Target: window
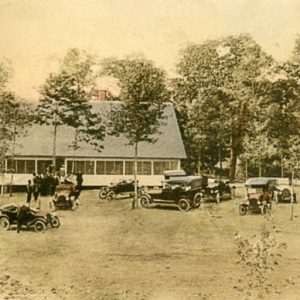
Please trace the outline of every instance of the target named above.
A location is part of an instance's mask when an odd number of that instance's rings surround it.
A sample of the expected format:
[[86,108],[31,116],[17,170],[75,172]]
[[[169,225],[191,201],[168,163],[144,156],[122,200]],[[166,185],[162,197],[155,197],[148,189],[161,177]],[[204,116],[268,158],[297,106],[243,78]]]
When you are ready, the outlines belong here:
[[17,160],[11,161],[13,160],[8,160],[7,163],[7,169],[10,170],[14,170],[15,173],[20,174],[31,174],[35,172],[35,160]]
[[45,174],[47,172],[47,168],[54,163],[53,162],[52,160],[38,160],[37,163],[37,173],[41,174]]
[[67,164],[67,173],[70,174],[81,172],[84,174],[89,175],[93,175],[94,173],[94,161],[78,161],[74,160],[76,161],[68,161]]
[[103,174],[110,175],[123,175],[123,161],[97,161],[96,170],[96,174],[100,174],[105,175]]
[[154,161],[154,175],[163,175],[164,171],[170,170],[174,170],[178,169],[178,162],[176,161]]
[[134,162],[130,161],[126,161],[125,164],[125,175],[133,175],[134,173]]
[[[151,175],[151,162],[149,161],[138,161],[137,168],[137,174],[140,175]],[[132,161],[126,161],[125,164],[125,175],[133,175],[134,173],[134,162]]]

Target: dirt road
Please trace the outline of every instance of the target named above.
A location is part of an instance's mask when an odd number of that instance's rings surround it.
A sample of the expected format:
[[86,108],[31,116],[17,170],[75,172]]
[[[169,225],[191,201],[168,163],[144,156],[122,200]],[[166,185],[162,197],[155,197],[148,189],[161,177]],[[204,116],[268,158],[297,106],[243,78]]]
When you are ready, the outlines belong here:
[[[236,263],[238,258],[234,234],[238,231],[242,235],[247,237],[257,233],[260,226],[268,220],[261,215],[248,215],[240,217],[237,210],[239,198],[219,204],[205,203],[198,209],[183,214],[176,209],[156,208],[131,210],[130,199],[118,200],[109,202],[98,199],[97,190],[92,191],[83,191],[79,208],[75,211],[58,211],[62,226],[58,229],[50,229],[41,234],[25,230],[18,235],[14,229],[7,231],[0,231],[0,299],[54,299],[175,299],[245,299],[245,291],[241,292],[240,288],[247,279],[245,267]],[[273,285],[271,294],[266,295],[265,299],[300,299],[298,293],[300,286],[300,216],[299,205],[295,205],[295,217],[293,223],[289,219],[290,207],[284,203],[273,207],[271,224],[276,230],[276,238],[289,246],[283,251],[280,263],[270,275]],[[13,198],[2,199],[2,203],[14,202],[19,203],[25,200],[25,194],[15,194]],[[49,198],[42,198],[43,210],[47,210]],[[253,292],[249,299],[256,299],[257,295]]]

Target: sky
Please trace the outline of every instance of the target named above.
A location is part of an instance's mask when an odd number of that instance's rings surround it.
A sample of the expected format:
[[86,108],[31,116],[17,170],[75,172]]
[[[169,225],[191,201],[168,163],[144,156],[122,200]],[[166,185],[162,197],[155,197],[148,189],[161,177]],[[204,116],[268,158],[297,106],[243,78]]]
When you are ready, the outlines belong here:
[[0,60],[4,58],[10,59],[15,73],[9,86],[18,96],[30,100],[36,100],[39,96],[38,90],[50,73],[56,70],[58,59],[63,57],[69,48],[73,47],[85,50],[102,58],[112,56],[121,58],[126,55],[142,53],[170,74],[175,74],[180,49],[190,43],[202,43],[209,39],[215,39],[223,36],[242,33],[250,33],[264,50],[279,60],[288,59],[294,46],[295,39],[300,32],[300,0],[0,0]]

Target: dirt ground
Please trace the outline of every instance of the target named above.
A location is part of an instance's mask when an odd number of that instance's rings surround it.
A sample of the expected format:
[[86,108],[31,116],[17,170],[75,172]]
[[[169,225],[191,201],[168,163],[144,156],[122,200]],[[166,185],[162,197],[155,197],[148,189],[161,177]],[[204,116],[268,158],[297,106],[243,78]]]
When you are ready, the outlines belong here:
[[[167,299],[247,299],[245,291],[240,292],[240,288],[247,280],[247,271],[245,266],[238,264],[237,246],[234,237],[236,232],[245,237],[249,237],[259,231],[260,226],[268,221],[275,229],[274,233],[278,241],[287,243],[287,249],[282,249],[282,257],[275,269],[269,276],[272,283],[271,293],[266,295],[263,299],[299,299],[300,281],[300,204],[294,206],[295,219],[290,222],[290,204],[273,205],[271,221],[259,214],[239,216],[237,208],[244,191],[239,188],[236,199],[218,204],[212,203],[204,203],[197,209],[184,214],[172,208],[131,209],[130,199],[110,201],[99,200],[97,190],[83,191],[81,197],[81,203],[76,211],[58,211],[62,226],[58,229],[49,229],[44,233],[36,233],[27,229],[18,234],[15,229],[0,232],[0,299],[51,299]],[[19,193],[10,198],[6,195],[1,204],[12,202],[17,203],[25,202],[25,194]],[[43,211],[48,209],[49,197],[42,197]],[[258,295],[254,289],[248,299],[259,299]]]

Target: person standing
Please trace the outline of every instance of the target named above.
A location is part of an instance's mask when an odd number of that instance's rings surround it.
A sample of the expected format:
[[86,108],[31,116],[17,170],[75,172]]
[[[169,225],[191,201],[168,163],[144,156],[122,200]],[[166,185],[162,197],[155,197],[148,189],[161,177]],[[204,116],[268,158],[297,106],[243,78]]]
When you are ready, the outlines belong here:
[[30,208],[30,204],[32,196],[33,191],[33,187],[31,183],[31,180],[28,180],[28,183],[26,189],[27,195],[27,199],[26,201]]
[[19,233],[21,229],[22,225],[26,223],[27,216],[29,213],[30,209],[24,205],[18,208],[16,219],[17,217],[17,233]]
[[82,189],[83,180],[83,176],[81,171],[80,170],[77,174],[76,178],[77,186],[76,188],[79,192],[80,193]]
[[34,172],[33,174],[34,178],[33,179],[33,193],[35,204],[38,208],[39,210],[40,208],[40,204],[39,197],[41,190],[41,181],[42,179],[39,173],[37,176]]

